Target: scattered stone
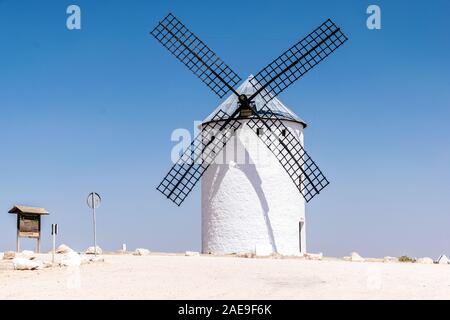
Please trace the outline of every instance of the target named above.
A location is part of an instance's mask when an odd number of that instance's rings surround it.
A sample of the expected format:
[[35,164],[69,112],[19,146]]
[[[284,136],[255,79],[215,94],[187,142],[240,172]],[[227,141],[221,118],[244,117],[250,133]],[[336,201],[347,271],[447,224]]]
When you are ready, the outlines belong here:
[[89,262],[95,263],[98,262],[104,262],[104,258],[102,257],[96,256],[98,257],[93,257],[89,259]]
[[322,260],[323,258],[323,253],[321,252],[319,253],[315,253],[317,254],[311,253],[307,253],[303,256],[308,260]]
[[383,258],[383,262],[388,263],[398,262],[398,258],[396,257],[387,256]]
[[200,253],[199,252],[187,251],[185,252],[185,256],[200,256]]
[[357,252],[352,252],[350,258],[351,261],[354,262],[363,262],[366,260],[360,256]]
[[134,251],[133,255],[142,256],[149,255],[150,253],[151,252],[147,249],[142,248],[138,248]]
[[384,260],[383,258],[364,258],[364,261],[367,262],[381,263],[385,261]]
[[68,246],[64,244],[59,245],[55,252],[58,254],[66,254],[70,252],[71,252],[75,251]]
[[90,256],[84,255],[80,255],[81,263],[82,264],[88,264],[92,261],[89,260],[91,259]]
[[16,257],[16,253],[12,251],[7,251],[9,252],[5,252],[3,256],[3,259],[6,260],[12,260]]
[[432,259],[428,257],[425,257],[417,259],[417,261],[416,262],[420,264],[432,264],[434,263],[433,259]]
[[81,265],[82,261],[82,259],[78,253],[74,252],[69,252],[65,254],[60,263],[61,266],[72,267],[77,267]]
[[255,255],[261,257],[267,257],[272,255],[273,253],[273,251],[272,246],[268,245],[256,245],[255,248]]
[[96,247],[96,251],[94,246],[92,246],[88,248],[85,252],[85,254],[102,254],[102,249],[98,246]]
[[237,257],[244,258],[254,258],[255,256],[255,254],[253,253],[247,252],[249,253],[240,253],[236,254]]
[[28,250],[23,250],[18,257],[22,257],[27,259],[32,260],[36,259],[36,255],[35,252]]
[[101,256],[84,255],[80,255],[81,263],[81,265],[89,264],[99,262],[104,262],[104,258]]
[[446,255],[442,255],[438,258],[437,263],[440,264],[450,264],[450,259],[448,259]]
[[42,267],[42,263],[38,261],[34,260],[30,260],[26,258],[14,258],[13,261],[13,265],[15,270],[36,270]]
[[416,261],[416,259],[414,258],[412,258],[406,255],[404,255],[398,258],[399,263],[400,262],[405,263],[415,263]]

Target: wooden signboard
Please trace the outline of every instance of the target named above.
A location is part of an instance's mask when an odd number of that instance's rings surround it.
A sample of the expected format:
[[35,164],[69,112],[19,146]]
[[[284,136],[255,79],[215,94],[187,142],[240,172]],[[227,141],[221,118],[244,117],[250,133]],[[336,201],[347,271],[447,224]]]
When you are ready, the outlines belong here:
[[16,249],[18,253],[20,250],[20,238],[33,238],[37,240],[37,252],[40,252],[41,225],[41,217],[49,214],[47,210],[43,208],[39,208],[24,206],[15,206],[8,212],[17,215],[17,228]]
[[40,234],[40,216],[32,215],[30,215],[18,214],[18,229],[19,235],[20,237],[35,238],[39,238]]

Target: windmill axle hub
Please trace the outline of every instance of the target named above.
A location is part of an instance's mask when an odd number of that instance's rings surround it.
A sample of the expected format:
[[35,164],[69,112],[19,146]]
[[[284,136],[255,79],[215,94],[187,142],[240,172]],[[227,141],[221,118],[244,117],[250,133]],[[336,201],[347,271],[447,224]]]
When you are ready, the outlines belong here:
[[248,97],[244,94],[240,94],[239,97],[239,102],[242,103],[248,103]]
[[250,102],[248,98],[245,94],[240,94],[238,98],[239,102],[240,114],[241,117],[250,117],[252,114],[252,109],[250,106]]

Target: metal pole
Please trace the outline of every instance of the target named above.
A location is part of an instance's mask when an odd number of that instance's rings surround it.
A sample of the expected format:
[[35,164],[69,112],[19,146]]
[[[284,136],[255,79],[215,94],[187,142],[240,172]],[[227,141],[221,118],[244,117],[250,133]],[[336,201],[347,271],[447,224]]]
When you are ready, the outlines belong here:
[[94,236],[94,252],[95,258],[97,255],[97,250],[96,233],[96,223],[95,210],[95,206],[94,193],[92,197],[93,216],[93,220]]
[[20,250],[20,244],[19,233],[19,229],[17,230],[16,239],[16,252],[18,253]]
[[52,224],[53,241],[53,245],[52,258],[52,263],[55,263],[55,255],[56,239],[56,233],[54,229],[55,228]]

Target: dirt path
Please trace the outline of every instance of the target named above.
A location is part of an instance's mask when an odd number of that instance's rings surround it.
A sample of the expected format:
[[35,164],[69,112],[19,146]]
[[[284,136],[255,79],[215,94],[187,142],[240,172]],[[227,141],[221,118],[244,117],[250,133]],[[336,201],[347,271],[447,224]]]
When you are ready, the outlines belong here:
[[450,299],[450,265],[429,265],[398,263],[367,262],[359,263],[336,260],[310,261],[299,259],[254,259],[204,256],[194,257],[158,255],[144,256],[120,255],[105,255],[105,262],[86,265],[76,268],[55,268],[36,271],[18,271],[10,270],[10,262],[0,261],[0,299],[204,299],[379,299]]

